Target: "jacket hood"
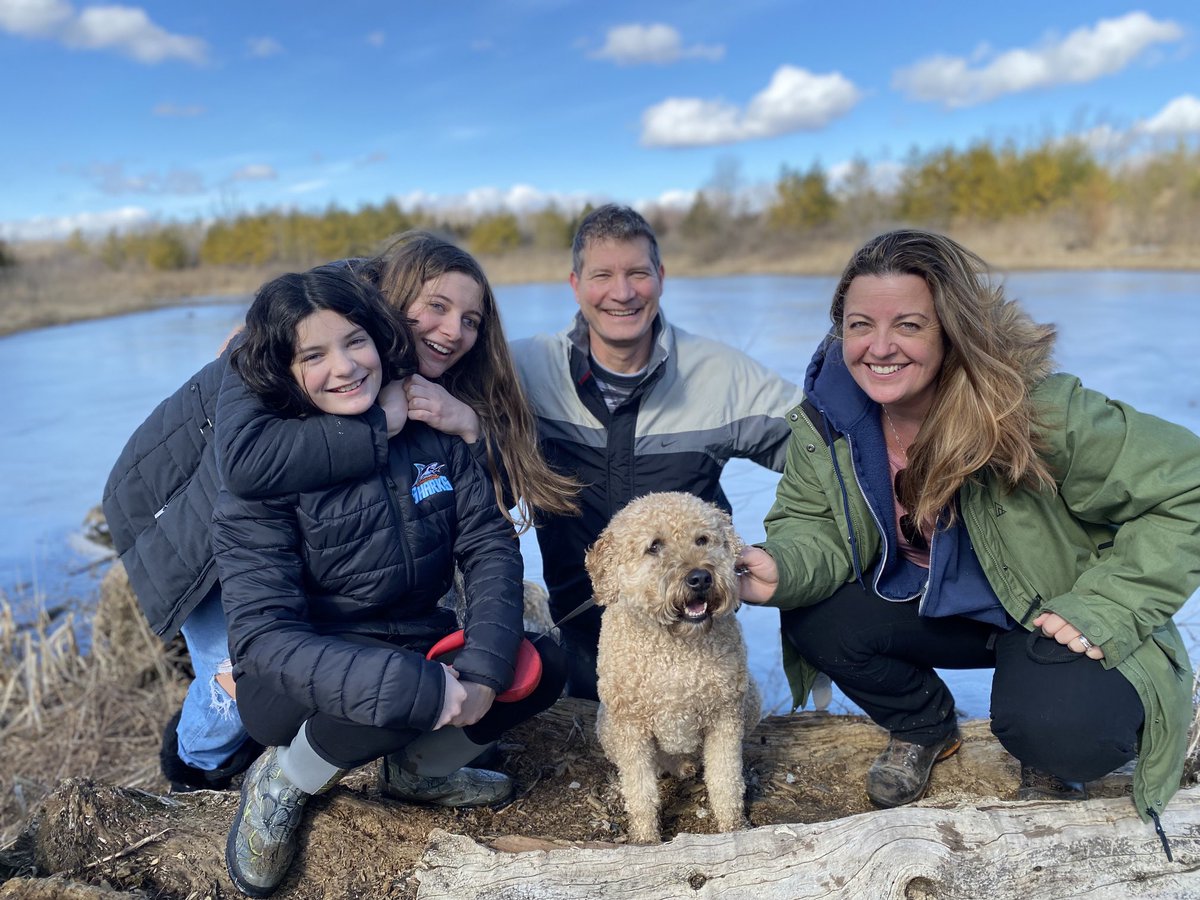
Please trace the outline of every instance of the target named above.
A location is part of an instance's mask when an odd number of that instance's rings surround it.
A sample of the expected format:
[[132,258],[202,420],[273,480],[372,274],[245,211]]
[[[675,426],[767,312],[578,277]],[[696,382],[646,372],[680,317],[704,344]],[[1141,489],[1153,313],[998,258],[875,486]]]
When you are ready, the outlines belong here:
[[[805,393],[832,427],[848,439],[854,478],[867,502],[884,544],[872,577],[874,591],[886,599],[901,601],[920,596],[923,616],[963,615],[1002,627],[1011,625],[983,572],[961,518],[952,528],[936,529],[931,547],[929,571],[911,562],[899,551],[893,498],[885,438],[880,423],[880,406],[857,385],[843,361],[842,342],[831,334],[820,343],[806,371]],[[846,479],[839,473],[845,491]]]

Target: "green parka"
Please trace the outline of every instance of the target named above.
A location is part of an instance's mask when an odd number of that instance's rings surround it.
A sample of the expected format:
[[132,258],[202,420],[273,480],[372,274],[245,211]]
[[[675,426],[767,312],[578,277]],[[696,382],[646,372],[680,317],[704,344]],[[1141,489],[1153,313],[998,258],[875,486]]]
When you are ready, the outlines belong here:
[[[1200,436],[1083,387],[1075,376],[1060,374],[1045,379],[1033,390],[1047,460],[1059,486],[1057,492],[1022,489],[1010,492],[986,469],[963,485],[957,497],[965,525],[987,579],[1009,615],[1026,629],[1040,612],[1056,612],[1104,651],[1103,666],[1117,668],[1137,690],[1146,714],[1133,782],[1135,804],[1142,819],[1160,812],[1179,787],[1192,711],[1192,671],[1181,636],[1171,618],[1200,584]],[[769,605],[787,609],[821,602],[854,576],[850,533],[854,535],[864,569],[876,563],[883,540],[854,477],[849,441],[839,434],[831,445],[844,478],[839,480],[828,445],[810,417],[798,406],[787,414],[793,432],[775,503],[765,522],[767,539],[763,546],[779,566],[779,585]],[[784,640],[784,664],[797,708],[804,705],[817,672]]]

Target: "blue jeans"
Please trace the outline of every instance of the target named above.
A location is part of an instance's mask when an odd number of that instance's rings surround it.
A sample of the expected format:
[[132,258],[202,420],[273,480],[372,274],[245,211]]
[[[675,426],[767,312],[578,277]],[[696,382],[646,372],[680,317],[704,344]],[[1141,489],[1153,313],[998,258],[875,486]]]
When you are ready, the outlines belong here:
[[195,677],[184,700],[177,730],[179,759],[192,767],[207,771],[221,768],[249,737],[242,723],[236,702],[215,680],[217,674],[231,671],[226,624],[221,601],[220,584],[214,587],[188,616],[181,628],[192,661]]

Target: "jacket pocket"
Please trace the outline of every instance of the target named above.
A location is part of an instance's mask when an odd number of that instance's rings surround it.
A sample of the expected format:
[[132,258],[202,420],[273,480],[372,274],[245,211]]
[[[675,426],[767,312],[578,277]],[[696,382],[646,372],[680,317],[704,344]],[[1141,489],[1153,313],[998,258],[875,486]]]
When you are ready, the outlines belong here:
[[1034,631],[1027,637],[1026,648],[1027,654],[1030,659],[1040,664],[1064,664],[1087,658],[1086,654],[1073,652],[1069,647],[1043,635],[1038,631]]

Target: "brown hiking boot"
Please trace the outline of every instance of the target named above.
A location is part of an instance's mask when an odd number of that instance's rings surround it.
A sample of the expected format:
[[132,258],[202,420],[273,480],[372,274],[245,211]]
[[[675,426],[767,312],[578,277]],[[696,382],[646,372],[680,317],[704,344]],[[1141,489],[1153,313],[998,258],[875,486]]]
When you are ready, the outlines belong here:
[[933,765],[957,752],[962,743],[959,731],[956,725],[952,732],[942,739],[929,746],[908,742],[892,736],[886,748],[873,763],[867,774],[866,789],[869,798],[877,807],[890,808],[914,802],[924,794],[928,786]]

